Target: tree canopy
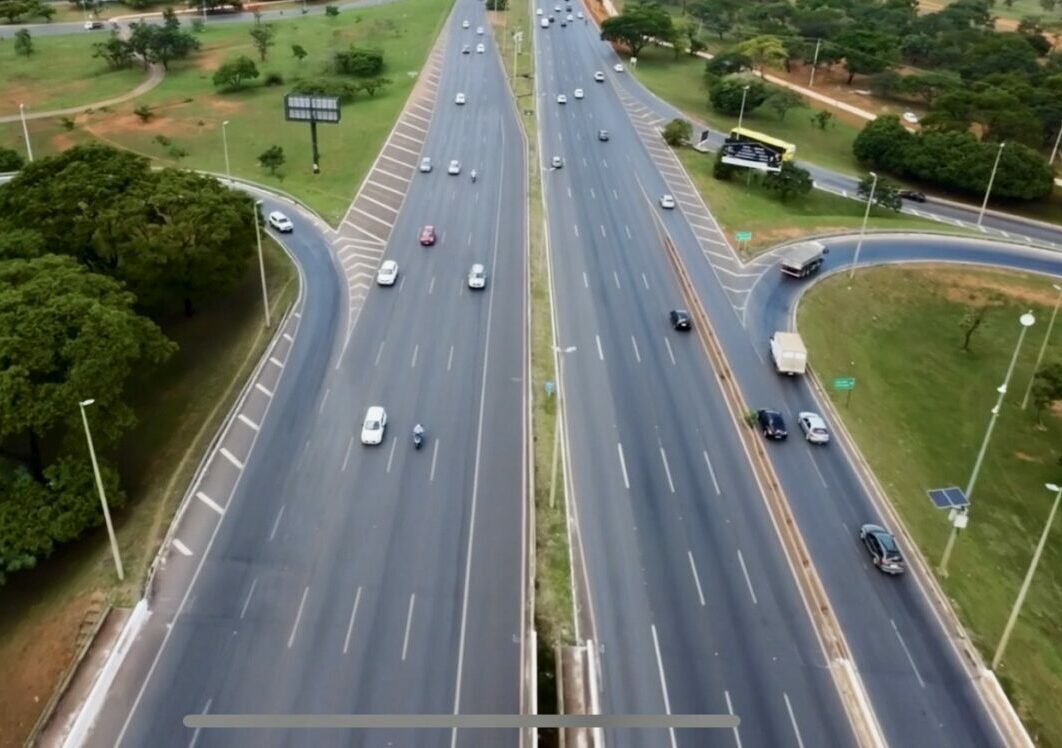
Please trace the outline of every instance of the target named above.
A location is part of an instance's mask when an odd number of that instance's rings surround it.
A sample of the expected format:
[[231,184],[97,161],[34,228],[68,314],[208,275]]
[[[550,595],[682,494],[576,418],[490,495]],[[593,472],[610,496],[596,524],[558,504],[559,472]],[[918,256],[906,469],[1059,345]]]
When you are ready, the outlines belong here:
[[653,36],[667,41],[674,37],[671,15],[657,2],[635,2],[624,6],[623,13],[606,19],[601,24],[601,38],[607,41],[616,42],[624,46],[635,58]]

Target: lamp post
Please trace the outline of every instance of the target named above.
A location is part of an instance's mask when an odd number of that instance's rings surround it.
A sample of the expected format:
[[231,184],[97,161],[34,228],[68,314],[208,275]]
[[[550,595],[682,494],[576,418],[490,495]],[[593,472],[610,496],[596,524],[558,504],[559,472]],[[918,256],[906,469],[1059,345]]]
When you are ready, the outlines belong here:
[[226,176],[231,179],[231,174],[229,156],[227,144],[227,126],[229,122],[227,119],[222,122],[222,129],[223,147]]
[[813,87],[818,58],[821,45],[821,39],[817,39],[814,54],[808,87]]
[[19,105],[21,122],[28,159],[31,162],[35,161],[34,160],[31,143],[28,131],[27,122],[25,114],[25,105],[21,102]]
[[878,175],[874,172],[868,172],[873,179],[867,202],[860,233],[859,235],[850,270],[849,281],[853,278],[864,237],[870,210],[872,206],[878,179]]
[[1054,144],[1049,162],[1049,165],[1053,163],[1059,149],[1060,141],[1062,141],[1062,125],[1060,125],[1059,131]]
[[977,224],[979,228],[982,224],[983,217],[986,210],[996,174],[1003,150],[1006,142],[1002,142],[999,146],[984,198],[978,217]]
[[1055,497],[1038,544],[1014,605],[1011,612],[991,664],[993,671],[997,668],[1001,660],[1034,575],[1050,532],[1053,521],[1062,500],[1062,488],[1058,485],[1049,483],[1045,485],[1048,490],[1055,493]]
[[1030,379],[1021,404],[1021,409],[1025,409],[1027,405],[1036,374],[1042,362],[1048,343],[1050,339],[1059,308],[1060,302],[1062,302],[1062,285],[1057,284],[1053,284],[1053,288],[1059,292],[1049,321],[1048,327],[1031,374]]
[[260,269],[261,282],[265,320],[265,326],[267,329],[271,327],[270,314],[268,300],[266,280],[264,268],[264,260],[261,237],[261,229],[259,215],[259,207],[264,203],[259,200],[254,203],[253,210],[255,223],[257,247]]
[[[1021,331],[1006,373],[1003,384],[997,389],[998,395],[997,401],[991,412],[991,417],[971,474],[964,493],[968,501],[970,500],[980,472],[990,439],[1000,412],[1024,337],[1027,331],[1035,322],[1035,318],[1031,312],[1027,312],[1018,319],[1021,325]],[[960,526],[959,522],[953,521],[952,527],[938,571],[943,576],[947,577],[947,567],[950,557]]]
[[750,87],[746,84],[742,89],[742,97],[739,114],[738,129],[739,131],[741,129],[743,121],[743,115],[746,102],[747,93]]
[[111,519],[92,439],[85,408],[94,403],[94,399],[78,401],[83,422],[93,470],[107,530],[109,536],[112,553],[119,581],[124,581],[124,573],[116,537]]
[[549,505],[551,509],[554,507],[558,462],[561,422],[561,414],[562,368],[564,355],[576,351],[578,347],[574,346],[563,348],[554,346],[553,350],[557,356],[557,385],[556,389],[557,395],[557,416],[555,420],[554,429],[555,434],[553,452],[551,473]]

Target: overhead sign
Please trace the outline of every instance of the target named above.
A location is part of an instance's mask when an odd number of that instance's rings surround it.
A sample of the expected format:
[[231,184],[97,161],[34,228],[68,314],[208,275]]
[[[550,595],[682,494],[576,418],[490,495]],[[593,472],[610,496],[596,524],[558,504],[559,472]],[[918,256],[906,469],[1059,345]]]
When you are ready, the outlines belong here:
[[738,242],[749,242],[752,238],[752,231],[738,231],[735,233],[735,237]]
[[727,139],[720,149],[720,155],[723,163],[736,166],[764,171],[777,172],[781,170],[782,160],[782,153],[759,142],[734,140]]
[[290,121],[336,123],[340,122],[340,106],[338,97],[309,94],[292,93],[284,96],[285,118]]
[[832,385],[833,389],[838,391],[853,390],[855,387],[856,382],[855,378],[847,377],[834,378]]

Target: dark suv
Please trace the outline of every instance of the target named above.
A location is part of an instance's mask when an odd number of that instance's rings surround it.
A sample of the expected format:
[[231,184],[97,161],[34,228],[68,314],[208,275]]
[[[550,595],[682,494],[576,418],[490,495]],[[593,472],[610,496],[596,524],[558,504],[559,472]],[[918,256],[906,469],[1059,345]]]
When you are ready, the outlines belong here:
[[788,435],[783,417],[779,412],[767,409],[761,409],[757,411],[757,423],[764,436],[769,439],[780,440],[786,439]]
[[859,535],[871,556],[874,565],[883,572],[894,575],[903,573],[906,567],[904,559],[892,534],[882,527],[874,524],[865,524],[860,528]]
[[672,326],[675,330],[688,331],[692,329],[692,322],[691,317],[688,311],[680,309],[670,310],[670,319]]

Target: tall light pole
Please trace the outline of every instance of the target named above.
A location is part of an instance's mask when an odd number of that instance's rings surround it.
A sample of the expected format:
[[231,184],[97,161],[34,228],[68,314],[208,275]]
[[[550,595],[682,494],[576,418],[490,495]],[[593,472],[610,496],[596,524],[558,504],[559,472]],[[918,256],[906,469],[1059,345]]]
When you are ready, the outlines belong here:
[[229,156],[227,144],[227,126],[229,123],[228,119],[227,120],[222,121],[222,127],[223,147],[226,176],[231,179],[231,174]]
[[[1006,373],[1003,384],[997,389],[998,395],[997,401],[991,412],[991,417],[972,471],[964,493],[968,501],[970,500],[980,472],[990,439],[1000,412],[1026,331],[1035,323],[1035,318],[1031,312],[1027,312],[1018,319],[1021,325],[1021,331]],[[939,568],[940,575],[947,577],[947,566],[960,526],[954,519],[952,527]]]
[[27,122],[25,114],[25,105],[21,102],[19,105],[21,122],[28,159],[32,163],[34,160],[31,143],[28,131]]
[[1062,141],[1062,125],[1060,125],[1059,131],[1054,144],[1049,162],[1049,164],[1053,164],[1053,162],[1058,152],[1060,144],[1060,141]]
[[999,146],[984,198],[978,217],[977,224],[979,228],[982,224],[983,217],[986,210],[996,174],[1003,150],[1006,142],[1002,142]]
[[1053,284],[1053,288],[1059,292],[1049,321],[1048,327],[1031,374],[1030,379],[1021,404],[1021,409],[1025,409],[1027,405],[1036,374],[1041,364],[1049,341],[1062,299],[1062,285],[1057,284]]
[[1001,660],[1036,570],[1051,529],[1053,521],[1062,500],[1062,487],[1049,483],[1045,485],[1048,490],[1055,493],[1055,498],[1036,549],[1014,605],[1011,612],[991,664],[993,671],[997,668]]
[[264,260],[261,237],[261,230],[259,214],[259,207],[264,203],[259,200],[254,203],[253,209],[255,224],[258,255],[259,260],[262,292],[265,318],[265,326],[268,330],[271,326],[270,313],[268,299],[266,280],[264,268]]
[[746,101],[747,93],[750,87],[748,85],[744,85],[742,91],[742,97],[739,115],[738,130],[740,130],[742,126],[743,120],[743,115]]
[[553,350],[557,355],[557,384],[556,388],[557,396],[557,415],[554,426],[555,437],[554,442],[551,473],[549,505],[551,509],[554,507],[558,462],[561,422],[561,401],[563,356],[577,350],[576,345],[565,348],[554,346]]
[[849,281],[853,278],[864,238],[866,228],[875,193],[878,176],[875,172],[868,172],[873,179],[867,202],[861,228],[853,258],[850,270]]
[[124,571],[121,560],[118,546],[107,502],[88,422],[85,407],[94,404],[94,399],[79,401],[80,410],[84,426],[90,456],[106,526],[108,533],[113,557],[119,582],[124,580]]
[[809,82],[808,87],[813,87],[818,58],[821,45],[821,39],[817,39]]

